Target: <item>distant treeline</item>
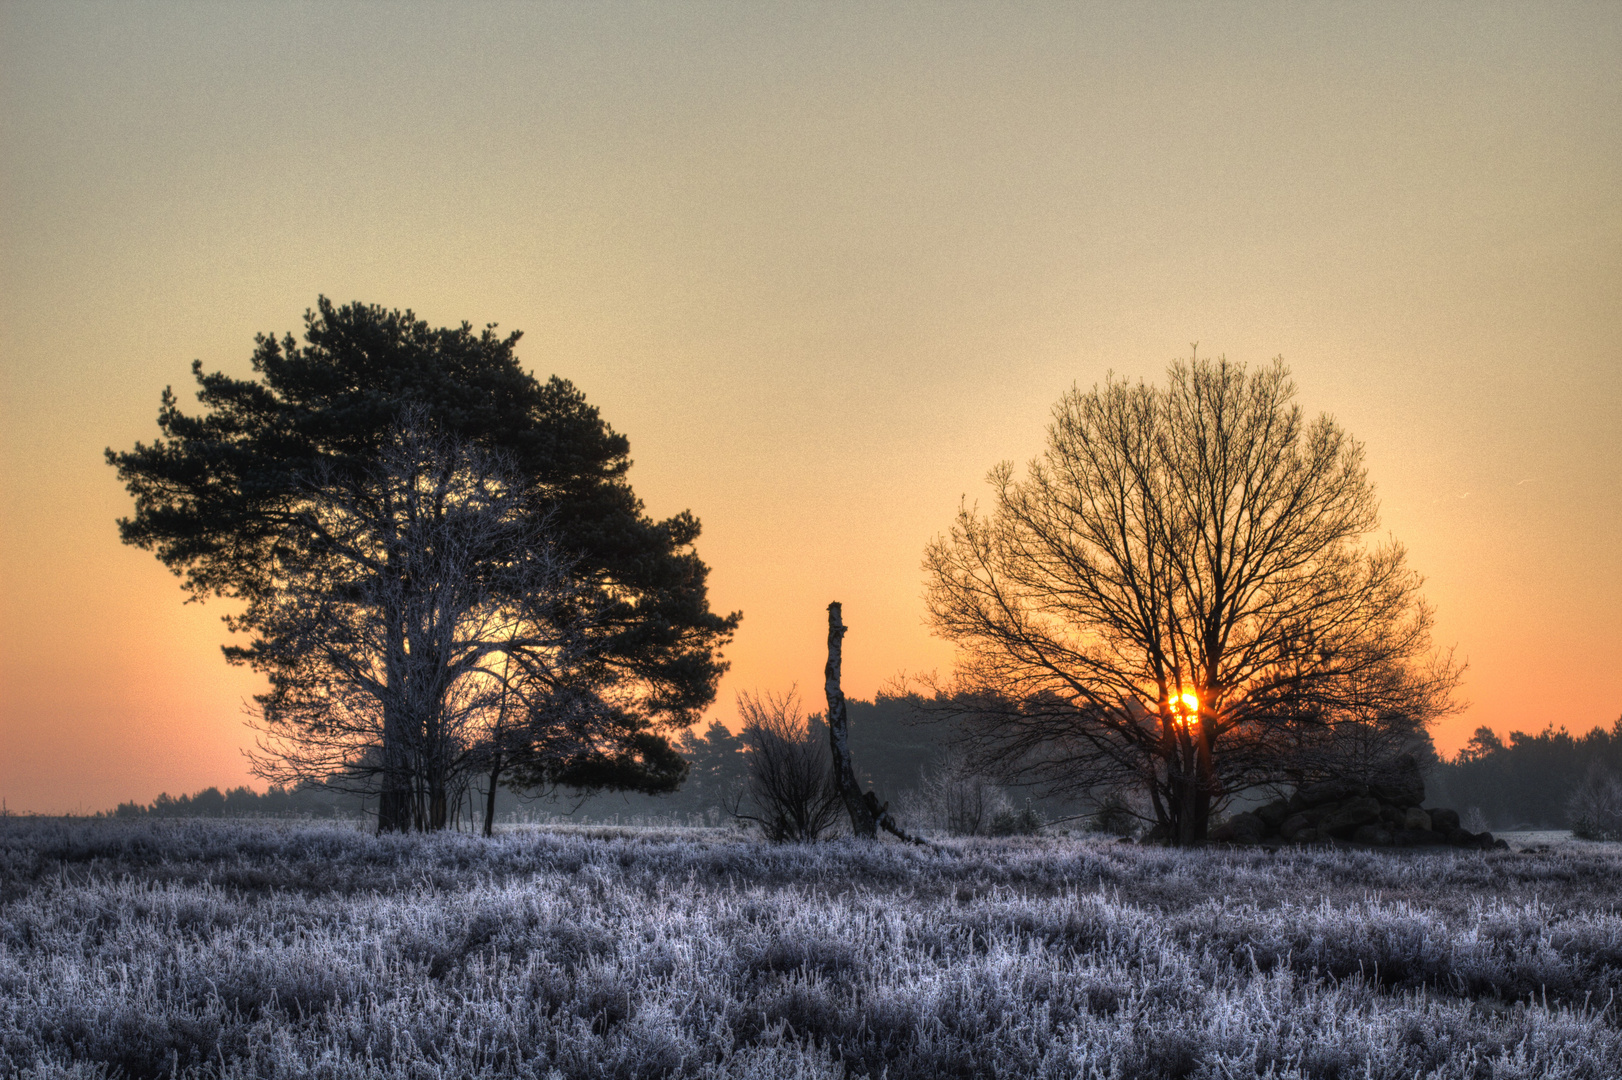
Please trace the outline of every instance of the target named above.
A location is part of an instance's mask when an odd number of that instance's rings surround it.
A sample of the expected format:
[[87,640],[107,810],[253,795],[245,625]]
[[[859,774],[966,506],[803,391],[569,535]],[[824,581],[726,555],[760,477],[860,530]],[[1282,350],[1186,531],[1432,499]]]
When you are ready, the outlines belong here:
[[1430,777],[1431,804],[1480,809],[1493,829],[1504,830],[1523,825],[1544,828],[1570,827],[1567,802],[1593,769],[1600,769],[1622,778],[1622,718],[1608,730],[1601,728],[1579,737],[1551,726],[1536,734],[1512,732],[1507,743],[1483,726],[1453,760],[1439,764]]
[[[692,770],[680,791],[658,796],[610,793],[582,797],[563,790],[542,798],[521,797],[504,789],[498,792],[498,820],[564,817],[579,821],[652,818],[688,823],[720,823],[728,801],[746,779],[742,739],[714,720],[704,732],[690,731],[676,744]],[[944,731],[938,726],[919,723],[915,699],[879,696],[875,701],[849,700],[852,755],[860,779],[891,801],[902,791],[917,788],[921,770],[934,766],[944,751]],[[241,786],[223,792],[214,786],[191,795],[161,795],[151,804],[124,802],[106,816],[172,818],[265,817],[345,818],[362,816],[369,810],[363,797],[312,785],[289,789],[273,787],[262,794]],[[812,724],[822,731],[820,716]]]
[[[1455,758],[1434,763],[1427,779],[1429,805],[1481,810],[1492,829],[1570,827],[1567,801],[1595,767],[1622,778],[1622,721],[1579,737],[1550,727],[1537,734],[1513,732],[1507,742],[1481,727]],[[717,721],[702,732],[689,731],[677,745],[692,768],[681,790],[660,796],[609,794],[581,797],[562,791],[545,798],[523,798],[505,790],[498,793],[498,820],[565,817],[577,821],[660,819],[682,823],[721,823],[729,800],[745,780],[743,741]],[[849,700],[852,757],[861,781],[892,802],[919,786],[922,772],[938,767],[947,751],[949,731],[923,721],[914,698],[878,696],[874,701]],[[123,803],[108,816],[172,818],[201,817],[277,817],[352,818],[368,811],[363,797],[314,786],[291,789],[273,787],[261,794],[242,786],[224,792],[212,787],[191,795],[160,795],[152,804]],[[1049,820],[1075,812],[1077,808],[1037,803],[1035,808]]]
[[212,818],[229,817],[348,818],[361,816],[366,810],[362,797],[315,786],[307,785],[292,789],[273,786],[261,794],[243,785],[223,792],[218,787],[210,787],[191,795],[172,796],[164,792],[150,804],[141,804],[131,801],[119,804],[116,809],[102,816],[122,818]]

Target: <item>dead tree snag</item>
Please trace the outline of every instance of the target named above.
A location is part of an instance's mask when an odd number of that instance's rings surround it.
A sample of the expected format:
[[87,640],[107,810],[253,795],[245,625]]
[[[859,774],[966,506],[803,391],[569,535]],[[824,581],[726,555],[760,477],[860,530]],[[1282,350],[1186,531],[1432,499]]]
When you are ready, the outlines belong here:
[[853,834],[858,837],[872,838],[876,835],[877,815],[864,797],[854,773],[848,744],[848,708],[841,688],[842,638],[847,630],[842,621],[840,602],[829,603],[828,657],[825,668],[825,689],[828,706],[828,726],[836,785],[849,815]]
[[849,814],[853,835],[873,839],[879,826],[908,843],[925,843],[902,830],[888,811],[888,802],[882,802],[874,791],[862,791],[855,774],[849,750],[847,704],[841,688],[842,639],[847,629],[842,621],[842,608],[839,602],[829,603],[828,659],[825,668],[825,689],[828,705],[827,719],[836,785]]

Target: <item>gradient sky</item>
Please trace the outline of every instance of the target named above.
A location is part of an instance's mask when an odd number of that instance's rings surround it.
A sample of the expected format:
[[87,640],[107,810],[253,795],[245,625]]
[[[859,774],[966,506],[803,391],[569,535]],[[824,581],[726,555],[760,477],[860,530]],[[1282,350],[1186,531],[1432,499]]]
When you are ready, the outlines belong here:
[[1365,444],[1388,531],[1406,543],[1439,615],[1438,639],[1468,658],[1467,710],[1436,733],[1451,751],[1476,727],[1585,730],[1622,714],[1622,79],[1622,5],[1598,4],[264,4],[11,3],[0,11],[0,796],[13,811],[82,811],[245,780],[243,708],[257,680],[222,661],[221,604],[192,605],[153,555],[119,545],[113,520],[131,506],[101,451],[150,438],[163,385],[190,395],[189,362],[245,375],[255,332],[296,330],[318,294],[412,309],[435,324],[495,322],[525,331],[520,358],[538,374],[570,377],[632,443],[634,486],[656,516],[689,508],[702,519],[715,608],[745,612],[715,715],[730,719],[736,690],[800,687],[815,704],[828,600],[845,603],[847,692],[866,697],[900,673],[948,669],[952,652],[923,625],[921,551],[999,459],[1026,460],[1040,448],[1049,409],[1065,389],[1115,372],[1154,379],[1190,347],[1253,363],[1284,355],[1310,412],[1328,411]]

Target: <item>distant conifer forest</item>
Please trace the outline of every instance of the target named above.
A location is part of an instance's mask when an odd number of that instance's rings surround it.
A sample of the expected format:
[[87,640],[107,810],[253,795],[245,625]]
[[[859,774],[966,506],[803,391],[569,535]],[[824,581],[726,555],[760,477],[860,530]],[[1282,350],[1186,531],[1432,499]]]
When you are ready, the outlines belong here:
[[[1434,758],[1427,771],[1427,803],[1480,811],[1488,826],[1496,830],[1571,828],[1571,794],[1595,774],[1622,778],[1622,718],[1581,736],[1550,726],[1535,734],[1514,730],[1506,741],[1482,726],[1454,758]],[[713,720],[704,731],[689,730],[677,745],[691,768],[681,790],[663,795],[604,793],[583,797],[563,788],[543,797],[522,797],[504,789],[497,794],[501,821],[647,821],[668,824],[720,824],[726,817],[727,801],[746,776],[744,742],[721,723]],[[850,700],[852,755],[864,784],[902,802],[914,800],[926,777],[939,770],[950,754],[951,730],[921,720],[916,699],[880,695],[872,701]],[[255,791],[245,786],[222,791],[214,786],[189,795],[161,795],[149,805],[128,801],[102,816],[170,818],[359,818],[373,811],[364,797],[315,785]],[[1049,821],[1086,818],[1085,808],[1005,790],[1005,798]]]

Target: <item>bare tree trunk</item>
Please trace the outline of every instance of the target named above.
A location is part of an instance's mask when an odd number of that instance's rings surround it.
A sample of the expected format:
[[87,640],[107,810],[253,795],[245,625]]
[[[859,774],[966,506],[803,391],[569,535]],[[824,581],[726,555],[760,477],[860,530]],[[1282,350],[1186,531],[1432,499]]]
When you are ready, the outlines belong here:
[[841,687],[842,641],[846,628],[842,622],[842,608],[839,602],[829,603],[828,659],[825,668],[825,689],[828,705],[828,726],[836,784],[849,815],[853,834],[858,837],[875,838],[878,815],[864,797],[854,773],[848,746],[848,709]]
[[1219,792],[1219,786],[1214,767],[1212,742],[1214,733],[1208,720],[1202,716],[1194,733],[1196,749],[1195,792],[1194,804],[1195,812],[1191,843],[1185,846],[1204,845],[1207,841],[1213,799]]
[[1167,840],[1177,847],[1195,847],[1207,843],[1212,804],[1219,787],[1214,771],[1208,739],[1205,730],[1191,732],[1191,745],[1168,765],[1168,799],[1163,812],[1156,796],[1157,814],[1163,814],[1168,826]]
[[1204,842],[1204,825],[1201,802],[1208,803],[1208,797],[1200,791],[1198,781],[1185,779],[1181,783],[1176,832],[1174,841],[1177,847],[1189,847],[1198,846]]
[[443,780],[436,778],[430,782],[429,815],[427,825],[427,831],[441,831],[447,826],[449,808],[447,792]]
[[483,835],[488,838],[493,836],[493,827],[496,810],[497,786],[502,767],[499,755],[489,774],[489,786],[487,794],[483,827]]

